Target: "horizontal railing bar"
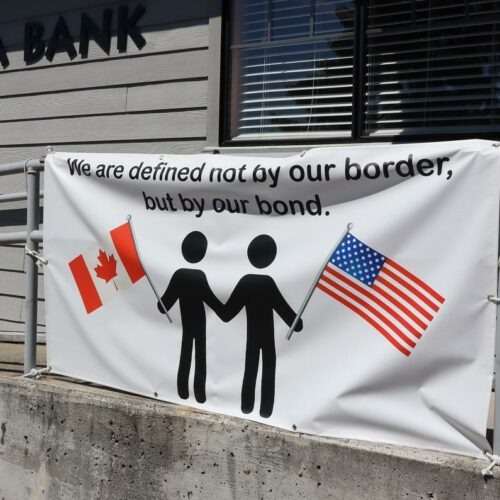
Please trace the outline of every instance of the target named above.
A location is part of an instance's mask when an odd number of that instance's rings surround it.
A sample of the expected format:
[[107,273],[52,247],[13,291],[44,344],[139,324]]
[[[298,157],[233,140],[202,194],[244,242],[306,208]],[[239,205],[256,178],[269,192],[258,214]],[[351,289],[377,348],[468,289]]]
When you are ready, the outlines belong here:
[[27,199],[27,193],[25,192],[19,192],[21,193],[16,193],[4,194],[0,195],[0,203],[3,203],[17,201],[23,201]]
[[[17,232],[12,232],[0,233],[0,245],[5,244],[26,243],[28,236],[26,231],[21,231]],[[43,230],[35,230],[31,232],[30,237],[31,240],[37,243],[43,242]]]
[[19,232],[12,232],[0,233],[0,244],[4,244],[25,243],[26,241],[27,235],[27,231],[21,231]]
[[[23,201],[27,200],[27,192],[20,192],[18,193],[0,194],[0,203],[12,202],[17,201]],[[43,197],[43,192],[40,192],[40,197]]]
[[14,174],[18,173],[22,173],[28,168],[39,171],[43,170],[43,161],[39,159],[30,159],[30,160],[0,165],[0,176]]
[[43,231],[41,230],[33,230],[30,235],[30,239],[35,242],[40,243],[43,241]]

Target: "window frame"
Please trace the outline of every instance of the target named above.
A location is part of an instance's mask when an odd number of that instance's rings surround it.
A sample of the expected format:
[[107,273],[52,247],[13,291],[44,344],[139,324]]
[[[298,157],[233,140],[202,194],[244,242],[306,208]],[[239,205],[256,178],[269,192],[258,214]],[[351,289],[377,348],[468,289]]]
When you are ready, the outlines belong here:
[[[237,0],[222,0],[221,10],[222,18],[220,33],[220,74],[218,99],[219,103],[219,113],[217,119],[219,141],[216,147],[241,148],[257,147],[262,148],[273,148],[277,146],[313,146],[353,144],[413,143],[473,139],[500,140],[500,132],[488,132],[476,133],[472,132],[428,133],[410,133],[402,135],[370,136],[363,134],[363,125],[366,114],[366,109],[364,97],[365,81],[365,65],[367,58],[366,28],[367,18],[367,0],[354,0],[355,4],[353,61],[352,122],[350,137],[309,136],[305,133],[288,138],[274,138],[244,139],[230,138],[228,125],[230,106],[229,98],[231,82],[230,67],[231,49],[231,24],[232,6]],[[210,141],[209,146],[214,147],[214,141]]]

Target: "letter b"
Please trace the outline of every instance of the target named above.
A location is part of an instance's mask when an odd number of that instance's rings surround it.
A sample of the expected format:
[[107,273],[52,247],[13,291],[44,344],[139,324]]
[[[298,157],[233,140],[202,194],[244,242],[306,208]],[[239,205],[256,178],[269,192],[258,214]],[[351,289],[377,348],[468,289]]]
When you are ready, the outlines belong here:
[[267,201],[260,198],[256,194],[255,198],[258,208],[260,214],[265,215],[270,215],[272,211],[272,206],[270,205],[272,204]]
[[146,209],[149,210],[155,210],[156,208],[156,204],[155,199],[151,196],[147,195],[144,191],[142,192],[145,205]]
[[37,22],[28,22],[25,26],[24,49],[24,61],[28,64],[33,64],[41,60],[45,53],[45,44],[42,39],[44,28],[42,24]]
[[359,164],[355,163],[350,163],[350,159],[351,158],[347,157],[345,163],[345,176],[346,180],[356,180],[360,178],[361,176],[361,168]]

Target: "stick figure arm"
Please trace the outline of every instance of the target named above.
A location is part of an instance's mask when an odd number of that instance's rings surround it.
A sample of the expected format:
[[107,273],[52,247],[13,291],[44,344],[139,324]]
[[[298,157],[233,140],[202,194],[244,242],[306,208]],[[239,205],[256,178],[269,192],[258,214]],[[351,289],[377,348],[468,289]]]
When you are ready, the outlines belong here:
[[[274,286],[273,297],[274,295],[273,307],[276,312],[289,327],[291,326],[296,316],[295,312],[290,306],[287,302],[274,282],[273,281]],[[295,331],[299,331],[302,330],[302,319],[300,319],[296,327],[295,326]]]
[[161,305],[161,301],[164,307],[168,310],[173,306],[178,299],[179,286],[178,284],[177,273],[174,273],[163,295],[157,305],[160,312],[164,315],[164,311]]
[[222,310],[220,316],[223,321],[228,322],[234,318],[241,310],[245,304],[243,294],[243,288],[240,281],[236,286],[228,300]]
[[207,282],[206,288],[206,292],[205,296],[204,301],[220,318],[224,320],[224,310],[225,306],[217,297],[212,290]]

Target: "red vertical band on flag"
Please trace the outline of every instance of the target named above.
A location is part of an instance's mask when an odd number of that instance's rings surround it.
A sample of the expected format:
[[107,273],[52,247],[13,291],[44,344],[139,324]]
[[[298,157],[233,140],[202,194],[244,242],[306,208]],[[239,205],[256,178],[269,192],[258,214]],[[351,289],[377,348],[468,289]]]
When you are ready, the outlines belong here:
[[134,240],[129,223],[126,223],[110,231],[111,238],[121,261],[132,283],[136,282],[140,279],[145,276],[145,272],[141,264],[134,242]]
[[91,313],[103,305],[99,295],[82,254],[69,262],[69,266],[78,288],[86,310],[89,315]]

